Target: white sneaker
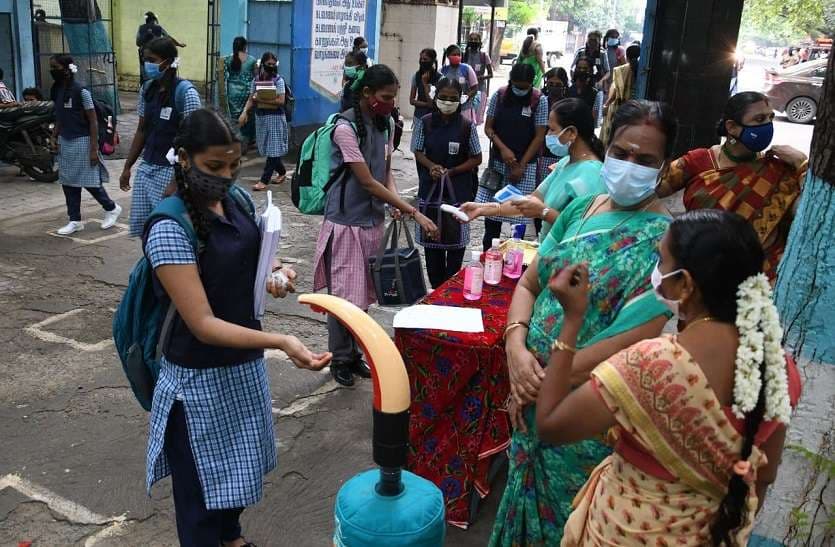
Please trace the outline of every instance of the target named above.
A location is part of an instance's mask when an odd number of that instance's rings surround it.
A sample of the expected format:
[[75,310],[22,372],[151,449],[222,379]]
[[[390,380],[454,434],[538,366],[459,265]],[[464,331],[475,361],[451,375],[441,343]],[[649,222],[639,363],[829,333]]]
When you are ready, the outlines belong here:
[[57,234],[62,235],[68,235],[84,230],[84,223],[79,221],[70,221],[67,225],[57,230]]
[[120,205],[116,204],[114,209],[111,211],[106,211],[101,225],[101,229],[105,230],[113,227],[116,223],[123,210]]

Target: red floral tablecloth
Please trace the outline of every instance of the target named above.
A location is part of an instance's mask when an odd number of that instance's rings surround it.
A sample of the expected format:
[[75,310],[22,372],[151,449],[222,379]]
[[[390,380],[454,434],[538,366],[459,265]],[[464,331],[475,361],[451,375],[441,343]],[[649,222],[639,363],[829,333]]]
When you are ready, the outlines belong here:
[[459,273],[428,296],[422,303],[461,307],[477,307],[482,310],[485,332],[476,334],[422,329],[396,329],[395,342],[403,357],[409,374],[412,397],[410,424],[410,451],[408,465],[409,470],[432,481],[442,489],[445,498],[447,523],[466,528],[470,522],[470,495],[474,488],[483,498],[489,493],[488,472],[492,456],[504,450],[510,442],[510,426],[507,414],[502,408],[509,394],[509,382],[502,339],[509,305],[516,282],[505,278],[499,286],[485,286],[481,300],[472,302],[463,299],[463,271]]

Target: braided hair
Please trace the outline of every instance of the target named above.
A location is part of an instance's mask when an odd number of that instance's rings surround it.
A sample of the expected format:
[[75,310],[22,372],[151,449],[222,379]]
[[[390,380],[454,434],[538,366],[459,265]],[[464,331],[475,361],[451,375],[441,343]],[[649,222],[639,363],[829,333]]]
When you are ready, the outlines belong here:
[[[365,99],[362,92],[367,87],[372,94],[387,86],[394,85],[398,85],[398,79],[392,70],[385,65],[377,64],[364,71],[363,75],[359,77],[353,88],[355,92],[352,97],[353,101],[352,105],[357,123],[356,126],[358,138],[361,144],[367,135],[367,130],[362,120],[362,113],[361,102]],[[372,120],[376,128],[380,131],[388,131],[390,116],[380,116],[372,114]]]
[[[224,118],[214,111],[206,108],[202,108],[195,111],[181,122],[173,144],[175,151],[184,151],[193,165],[195,156],[205,151],[211,146],[221,146],[240,143],[240,138]],[[174,166],[177,191],[184,202],[188,213],[199,239],[204,242],[208,239],[210,232],[210,218],[207,214],[208,200],[190,187],[186,177],[186,173],[179,161]]]
[[[158,80],[151,80],[144,97],[145,101],[148,102],[152,100],[153,95],[159,91],[162,105],[168,105],[173,104],[174,90],[174,81],[178,70],[170,65],[166,68],[162,77]],[[145,45],[144,50],[154,54],[163,60],[172,63],[178,55],[178,49],[172,40],[167,37],[159,37],[153,39]]]
[[[764,254],[758,237],[749,223],[737,215],[723,211],[704,209],[689,212],[673,221],[670,226],[670,250],[677,267],[687,270],[693,278],[709,314],[719,320],[733,325],[736,320],[738,305],[738,288],[747,279],[762,272]],[[740,475],[733,473],[729,482],[728,491],[721,503],[710,528],[712,546],[733,545],[732,533],[744,525],[746,500],[749,493],[749,486]],[[765,391],[767,387],[765,380],[760,387],[756,407],[745,415],[742,450],[739,460],[746,461],[751,456],[756,434],[763,420],[766,403]],[[767,378],[764,359],[759,363],[761,378]]]

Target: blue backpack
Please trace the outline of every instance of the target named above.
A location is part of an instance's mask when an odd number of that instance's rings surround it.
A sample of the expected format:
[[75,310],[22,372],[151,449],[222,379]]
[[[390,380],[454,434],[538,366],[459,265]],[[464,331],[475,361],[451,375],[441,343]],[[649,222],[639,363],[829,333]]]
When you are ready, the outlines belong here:
[[[143,255],[132,270],[126,290],[115,313],[112,327],[115,345],[125,373],[137,400],[146,411],[151,411],[154,387],[159,375],[162,350],[170,334],[176,314],[175,304],[168,299],[159,299],[154,290],[153,269],[147,256]],[[146,221],[145,228],[146,236],[153,223],[162,219],[174,220],[186,231],[198,258],[204,243],[199,241],[183,200],[178,196],[172,196],[163,200],[154,210]],[[235,184],[230,190],[229,194],[241,209],[255,218],[255,205],[250,196]]]

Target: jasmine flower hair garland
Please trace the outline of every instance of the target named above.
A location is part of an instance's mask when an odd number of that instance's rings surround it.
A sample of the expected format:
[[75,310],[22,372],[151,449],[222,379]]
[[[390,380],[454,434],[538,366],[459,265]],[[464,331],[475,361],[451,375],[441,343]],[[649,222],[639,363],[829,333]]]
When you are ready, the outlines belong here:
[[[773,303],[771,287],[765,274],[758,274],[747,279],[739,287],[737,293],[737,314],[736,325],[739,332],[739,347],[736,353],[733,412],[741,420],[756,407],[760,391],[765,380],[765,420],[776,420],[785,424],[789,422],[791,411],[789,399],[785,356],[781,344],[783,334],[776,308]],[[764,362],[765,379],[761,373],[761,366]]]

